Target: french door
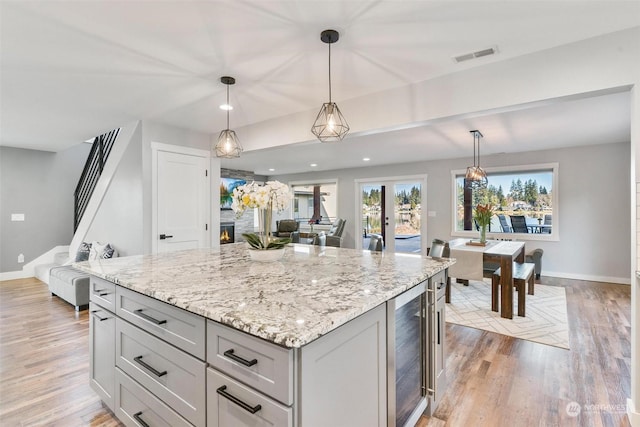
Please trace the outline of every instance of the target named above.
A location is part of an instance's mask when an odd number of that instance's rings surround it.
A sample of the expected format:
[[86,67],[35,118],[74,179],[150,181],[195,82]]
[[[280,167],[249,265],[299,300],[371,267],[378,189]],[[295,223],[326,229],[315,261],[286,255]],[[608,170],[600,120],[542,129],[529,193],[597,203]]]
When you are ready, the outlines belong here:
[[361,249],[368,249],[371,234],[378,234],[383,236],[385,251],[395,252],[414,253],[426,255],[426,246],[423,236],[426,236],[426,218],[422,214],[426,205],[426,177],[402,177],[398,178],[373,180],[363,180],[358,182],[359,204],[361,208],[356,217],[361,221],[360,231],[362,229]]

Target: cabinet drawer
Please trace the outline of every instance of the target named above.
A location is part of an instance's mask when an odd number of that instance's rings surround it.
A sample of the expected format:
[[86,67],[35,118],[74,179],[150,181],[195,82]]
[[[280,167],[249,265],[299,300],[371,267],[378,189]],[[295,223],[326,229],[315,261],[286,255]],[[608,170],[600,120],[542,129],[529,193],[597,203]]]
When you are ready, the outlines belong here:
[[115,413],[119,420],[128,426],[137,427],[146,424],[151,427],[192,427],[189,423],[174,411],[121,371],[116,369],[115,377],[116,385],[116,391],[115,395],[116,405]]
[[120,317],[187,352],[188,352],[204,361],[205,355],[205,318],[125,288],[118,286],[116,290],[116,314]]
[[91,275],[90,280],[90,301],[98,304],[102,307],[115,313],[116,285],[115,284],[106,280]]
[[291,405],[293,401],[293,350],[284,348],[267,342],[244,333],[208,320],[207,327],[207,362],[219,370],[240,381],[266,394],[287,405]]
[[292,413],[292,408],[283,405],[268,398],[246,386],[220,373],[212,368],[207,368],[207,410],[208,416],[207,427],[240,427],[244,426],[259,427],[275,426],[284,427],[289,427],[293,426]]
[[140,329],[118,318],[116,322],[116,366],[126,373],[190,422],[197,426],[205,426],[205,380],[206,364],[192,356],[187,354]]

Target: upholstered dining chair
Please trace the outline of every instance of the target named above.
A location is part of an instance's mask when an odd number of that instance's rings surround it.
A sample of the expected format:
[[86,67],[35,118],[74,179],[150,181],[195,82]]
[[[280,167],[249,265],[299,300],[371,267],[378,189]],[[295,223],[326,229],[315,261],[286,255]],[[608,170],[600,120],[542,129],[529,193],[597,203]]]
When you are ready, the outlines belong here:
[[450,250],[449,243],[439,239],[433,239],[431,247],[429,252],[429,256],[434,257],[443,257],[448,258],[450,255]]
[[381,235],[374,234],[370,234],[370,238],[368,250],[371,251],[376,251],[381,252],[383,249],[383,239]]

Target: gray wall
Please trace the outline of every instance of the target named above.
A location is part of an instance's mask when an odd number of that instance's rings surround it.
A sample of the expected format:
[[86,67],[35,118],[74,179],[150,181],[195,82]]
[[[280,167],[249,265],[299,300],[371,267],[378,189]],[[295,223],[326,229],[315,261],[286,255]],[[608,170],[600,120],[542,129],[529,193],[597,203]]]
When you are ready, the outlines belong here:
[[[559,190],[559,221],[560,241],[527,241],[527,251],[540,246],[545,252],[543,258],[543,274],[595,280],[629,281],[631,232],[630,227],[630,143],[618,143],[553,150],[482,156],[482,164],[486,167],[513,166],[548,163],[559,163],[559,182],[554,184]],[[338,178],[338,215],[348,221],[345,231],[345,247],[355,247],[355,238],[361,235],[354,230],[356,197],[354,180],[364,178],[391,177],[428,174],[427,187],[427,210],[436,212],[436,217],[427,217],[427,241],[437,238],[451,238],[452,221],[451,206],[451,170],[465,169],[473,160],[466,158],[321,172],[269,177],[283,182]]]
[[[69,245],[73,236],[73,194],[91,146],[83,143],[58,153],[5,147],[0,148],[0,272],[21,271],[23,264],[17,262],[19,253],[24,254],[26,264],[56,246]],[[11,213],[25,213],[25,222],[11,222]]]

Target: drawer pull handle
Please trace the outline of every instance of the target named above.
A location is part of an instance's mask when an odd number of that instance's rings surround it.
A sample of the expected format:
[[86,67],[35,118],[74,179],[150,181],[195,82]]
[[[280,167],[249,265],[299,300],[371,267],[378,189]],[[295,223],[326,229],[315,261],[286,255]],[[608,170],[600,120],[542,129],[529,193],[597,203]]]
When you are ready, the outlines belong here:
[[151,366],[141,360],[143,356],[138,356],[134,358],[135,363],[136,362],[145,368],[158,377],[161,377],[167,374],[167,371],[163,371],[161,372],[157,370]]
[[223,385],[216,390],[216,392],[249,412],[252,414],[254,414],[262,409],[260,403],[253,407],[234,396],[230,394],[226,391],[227,386]]
[[141,418],[142,412],[142,411],[135,413],[133,416],[136,421],[143,427],[151,427]]
[[98,310],[93,310],[92,313],[99,321],[104,321],[110,319],[109,317],[104,317],[104,318],[97,315]]
[[224,355],[225,356],[237,362],[249,367],[254,365],[258,363],[257,359],[247,360],[234,354],[234,350],[233,349],[229,349],[223,353]]
[[103,290],[97,289],[95,289],[94,293],[100,296],[105,296],[109,294],[106,290],[102,289]]
[[142,312],[142,309],[138,309],[134,311],[135,314],[157,325],[165,324],[168,321],[164,320],[158,320]]

